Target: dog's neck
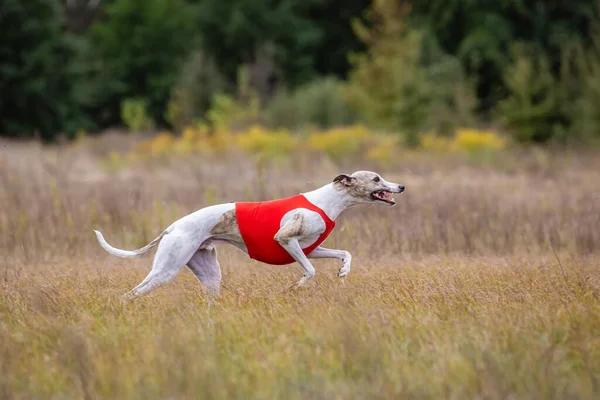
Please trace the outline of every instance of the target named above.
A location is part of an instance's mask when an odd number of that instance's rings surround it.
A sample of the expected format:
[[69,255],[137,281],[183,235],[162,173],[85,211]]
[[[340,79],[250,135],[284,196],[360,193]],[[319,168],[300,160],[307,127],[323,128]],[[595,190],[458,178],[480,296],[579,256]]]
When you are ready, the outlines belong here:
[[302,193],[310,202],[324,211],[331,220],[335,220],[341,212],[350,207],[358,204],[355,198],[336,188],[332,182],[322,187],[306,193]]

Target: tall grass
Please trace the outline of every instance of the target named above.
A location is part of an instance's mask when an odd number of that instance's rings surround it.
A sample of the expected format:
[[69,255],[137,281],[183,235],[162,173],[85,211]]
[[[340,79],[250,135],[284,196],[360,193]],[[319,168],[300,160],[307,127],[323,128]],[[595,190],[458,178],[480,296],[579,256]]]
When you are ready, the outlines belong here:
[[[341,159],[335,164],[319,154],[295,154],[274,161],[258,177],[253,158],[237,153],[228,155],[194,154],[167,156],[145,163],[124,163],[113,169],[104,168],[110,154],[127,154],[135,138],[110,135],[69,146],[46,148],[27,143],[1,143],[0,152],[0,398],[172,398],[594,398],[600,394],[600,229],[600,160],[593,154],[506,151],[501,159],[482,164],[456,157],[398,151],[388,166],[366,159]],[[118,298],[148,274],[151,257],[125,261],[109,256],[98,247],[91,229],[99,228],[116,247],[135,248],[147,243],[175,219],[204,206],[220,202],[273,198],[291,195],[325,184],[339,173],[376,168],[385,178],[407,185],[396,207],[358,207],[344,212],[326,245],[351,251],[354,269],[345,280],[336,279],[337,260],[314,260],[318,275],[305,291],[283,292],[300,274],[294,266],[277,267],[256,263],[231,247],[218,248],[226,288],[217,304],[208,304],[194,275],[184,270],[172,283],[126,306]],[[259,192],[256,180],[264,180]]]

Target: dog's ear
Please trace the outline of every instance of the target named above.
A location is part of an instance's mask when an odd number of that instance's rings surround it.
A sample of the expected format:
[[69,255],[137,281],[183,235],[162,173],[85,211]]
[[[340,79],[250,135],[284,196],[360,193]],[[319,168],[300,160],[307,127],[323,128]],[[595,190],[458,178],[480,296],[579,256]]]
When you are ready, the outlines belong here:
[[340,174],[334,178],[333,182],[338,182],[346,186],[350,186],[356,179],[356,178],[351,176],[347,174]]

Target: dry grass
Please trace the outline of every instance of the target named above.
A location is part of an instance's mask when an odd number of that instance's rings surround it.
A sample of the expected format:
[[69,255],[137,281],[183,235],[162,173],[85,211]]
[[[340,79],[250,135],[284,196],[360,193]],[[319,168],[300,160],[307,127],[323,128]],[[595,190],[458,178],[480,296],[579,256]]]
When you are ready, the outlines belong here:
[[[506,153],[498,164],[472,165],[456,158],[435,159],[426,155],[402,154],[387,168],[347,160],[339,165],[299,154],[258,176],[253,162],[239,155],[226,159],[170,158],[147,165],[105,170],[101,161],[112,150],[130,148],[127,138],[109,135],[71,148],[42,149],[33,144],[0,144],[0,337],[0,398],[456,398],[597,398],[600,394],[600,197],[600,160],[593,154]],[[345,212],[327,244],[353,252],[353,270],[345,280],[336,279],[337,261],[316,260],[317,276],[305,291],[282,292],[301,275],[296,268],[261,265],[228,246],[219,249],[226,289],[218,303],[209,306],[195,277],[186,271],[168,285],[124,307],[118,297],[142,280],[149,270],[150,257],[124,261],[107,255],[98,246],[90,229],[97,227],[118,247],[134,248],[146,243],[174,219],[207,204],[290,195],[323,184],[340,172],[370,167],[408,187],[395,208],[363,207]],[[264,179],[262,192],[257,190],[257,180]],[[558,252],[559,264],[550,245]]]

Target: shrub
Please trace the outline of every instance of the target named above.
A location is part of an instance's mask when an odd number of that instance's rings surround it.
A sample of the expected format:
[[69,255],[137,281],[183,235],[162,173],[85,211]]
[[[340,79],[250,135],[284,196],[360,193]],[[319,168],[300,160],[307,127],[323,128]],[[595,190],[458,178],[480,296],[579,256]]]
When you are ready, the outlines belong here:
[[144,99],[136,98],[124,100],[121,104],[121,119],[130,131],[137,132],[142,130],[151,129],[153,125],[153,123],[147,112],[147,103]]
[[223,93],[227,91],[228,85],[225,79],[221,74],[213,60],[202,51],[195,51],[182,67],[177,82],[171,92],[165,117],[174,129],[175,132],[181,132],[184,126],[192,124],[193,122],[205,117],[205,115],[210,108],[213,100],[218,93]]
[[238,91],[237,96],[222,93],[218,93],[214,96],[211,107],[206,114],[206,118],[214,129],[221,131],[228,131],[242,129],[257,123],[260,116],[260,109],[261,105],[259,95],[249,86],[247,68],[241,66],[238,70]]
[[175,142],[173,135],[169,132],[161,132],[153,139],[151,143],[150,150],[151,155],[155,157],[165,155],[173,151]]
[[420,144],[422,149],[436,153],[442,154],[452,152],[465,154],[470,158],[474,160],[479,160],[488,158],[497,151],[506,147],[507,141],[502,137],[493,131],[461,128],[456,130],[453,136],[442,136],[429,132],[421,137]]
[[342,85],[336,78],[327,77],[325,78],[317,79],[301,87],[290,93],[285,91],[280,92],[271,102],[263,114],[268,125],[274,127],[286,127],[291,129],[309,127],[316,127],[326,129],[333,126],[346,125],[352,123],[354,119],[351,111],[345,100]]
[[420,137],[420,145],[422,149],[433,152],[438,153],[446,153],[452,151],[452,137],[445,136],[441,136],[431,132],[427,132]]
[[289,154],[297,148],[298,144],[298,139],[285,129],[273,131],[269,131],[259,126],[255,125],[246,131],[235,136],[235,143],[244,150],[250,153],[268,158],[275,158]]
[[211,107],[206,114],[206,118],[214,129],[219,130],[234,130],[239,129],[251,124],[257,120],[260,112],[260,104],[257,97],[253,97],[249,102],[245,103],[238,100],[233,96],[221,93],[214,96],[213,103]]
[[127,157],[131,160],[141,159],[144,160],[166,156],[175,153],[177,141],[170,131],[162,131],[153,137],[153,138],[141,141],[135,144]]
[[369,148],[366,154],[366,158],[370,160],[375,161],[380,164],[384,165],[388,165],[390,163],[396,158],[398,150],[398,139],[396,136],[386,135],[379,136],[373,137],[374,141],[373,145]]
[[472,129],[459,129],[456,133],[451,147],[456,150],[474,154],[474,153],[492,151],[503,149],[506,145],[506,141],[501,137],[492,131],[483,131]]
[[363,125],[354,125],[349,127],[342,127],[334,128],[324,131],[316,131],[309,136],[307,142],[309,148],[313,150],[322,152],[335,161],[339,161],[346,157],[352,157],[357,155],[362,147],[370,140],[369,132]]

